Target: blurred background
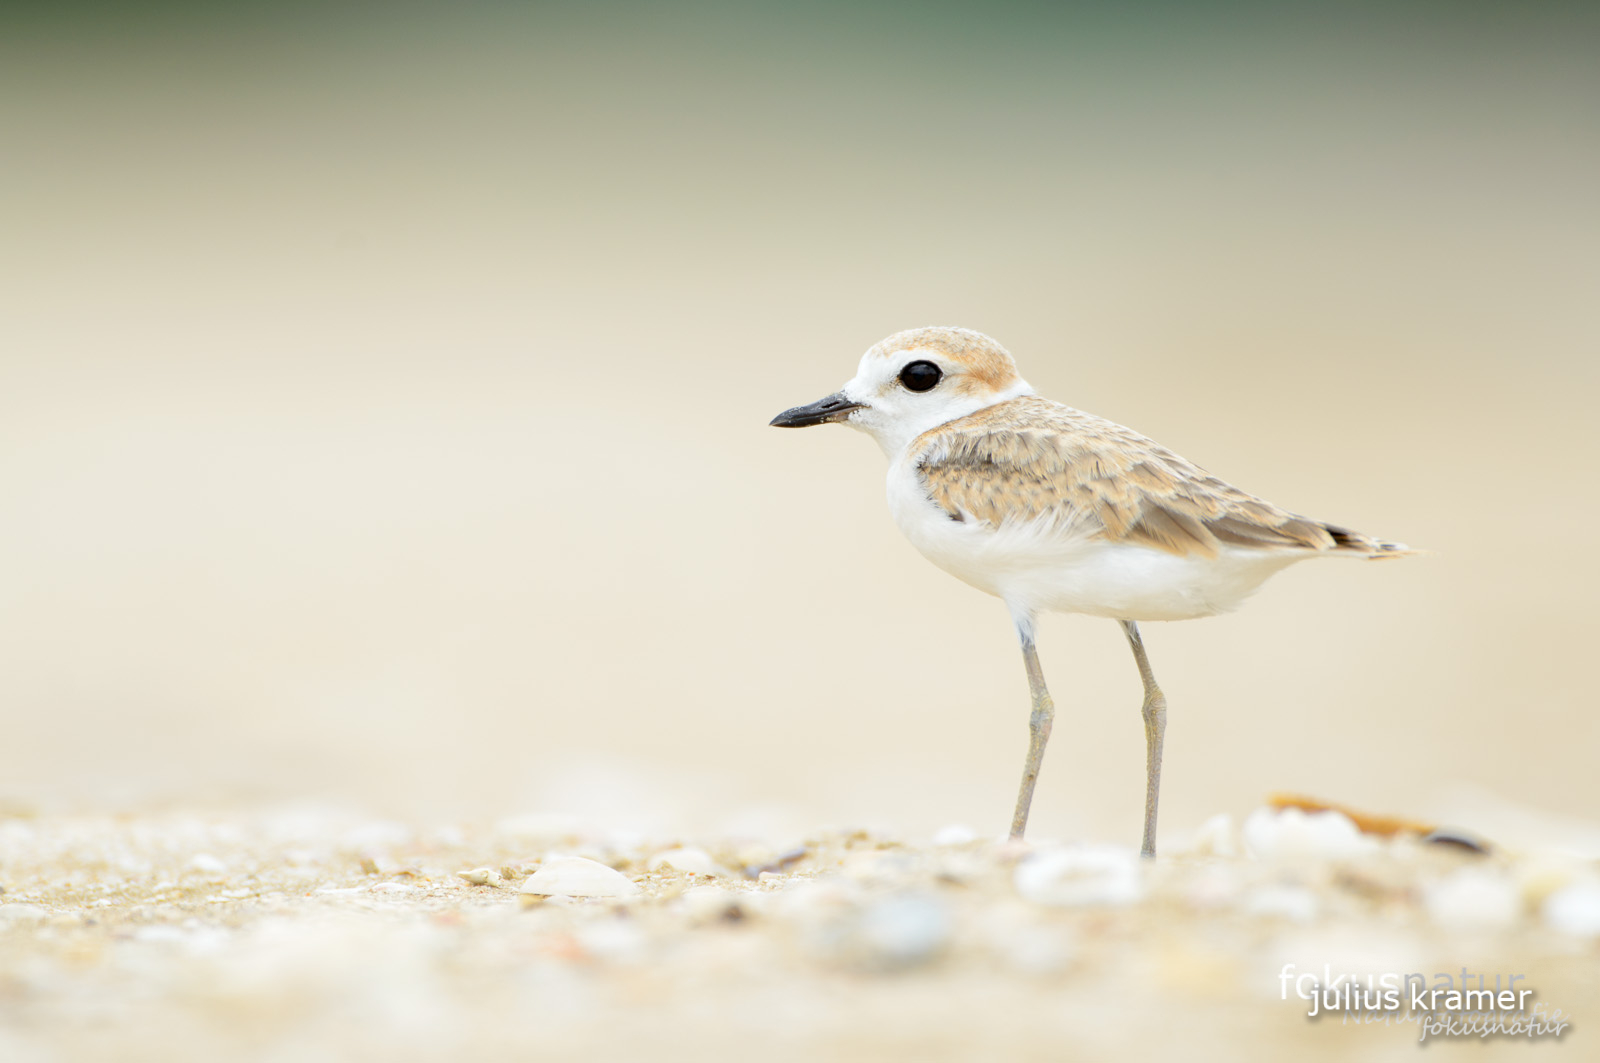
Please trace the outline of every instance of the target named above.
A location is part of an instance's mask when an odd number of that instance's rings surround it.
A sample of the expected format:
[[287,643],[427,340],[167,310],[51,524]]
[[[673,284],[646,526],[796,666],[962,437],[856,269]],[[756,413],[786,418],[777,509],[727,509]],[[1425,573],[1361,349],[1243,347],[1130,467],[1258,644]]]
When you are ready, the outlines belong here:
[[[904,327],[957,323],[993,334],[1043,394],[1128,424],[1275,503],[1434,551],[1393,565],[1317,563],[1283,573],[1238,615],[1146,629],[1171,707],[1161,824],[1172,833],[1288,789],[1390,812],[1465,817],[1484,794],[1558,814],[1600,801],[1591,672],[1600,289],[1600,19],[1592,5],[630,5],[158,5],[5,5],[0,73],[0,802],[15,808],[311,800],[439,819],[562,810],[641,828],[752,830],[863,822],[920,834],[954,821],[996,835],[1006,827],[1026,741],[1027,685],[1004,608],[928,565],[898,536],[881,498],[885,462],[868,438],[840,429],[780,433],[768,418],[838,388],[869,344]],[[1139,677],[1114,623],[1065,616],[1044,623],[1041,654],[1061,712],[1034,809],[1033,834],[1137,843],[1143,780]]]

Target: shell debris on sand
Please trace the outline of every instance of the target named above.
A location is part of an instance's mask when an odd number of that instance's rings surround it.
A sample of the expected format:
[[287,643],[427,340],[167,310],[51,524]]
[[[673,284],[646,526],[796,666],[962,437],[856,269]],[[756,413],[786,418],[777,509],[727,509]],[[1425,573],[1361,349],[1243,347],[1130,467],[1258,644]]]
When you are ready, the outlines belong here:
[[550,859],[524,881],[519,892],[524,896],[545,896],[591,898],[631,897],[640,892],[639,886],[620,872],[599,862],[582,857],[563,856]]
[[[1282,964],[1393,962],[1409,969],[1514,971],[1581,1024],[1592,1015],[1600,931],[1600,870],[1591,859],[1499,843],[1487,854],[1425,843],[1414,830],[1366,836],[1343,813],[1265,809],[1235,826],[1217,817],[1151,862],[1118,845],[1007,842],[952,829],[914,843],[860,830],[822,830],[804,838],[637,837],[558,817],[522,817],[482,828],[351,822],[348,816],[241,812],[213,818],[143,814],[0,819],[0,1044],[6,1060],[300,1058],[311,1043],[327,1058],[724,1058],[779,1030],[807,1058],[1117,1057],[1123,1043],[1155,1044],[1159,1055],[1188,1058],[1248,1041],[1269,1046],[1264,1058],[1348,1059],[1352,1045],[1339,1023],[1307,1024],[1302,1008],[1279,997]],[[1374,1053],[1409,1051],[1416,1031],[1359,1030]]]
[[658,853],[651,858],[648,865],[651,870],[658,870],[668,868],[692,874],[710,876],[725,876],[729,873],[717,864],[711,855],[701,848],[679,846]]
[[1246,818],[1241,832],[1247,852],[1259,858],[1292,860],[1351,857],[1377,849],[1378,840],[1363,833],[1355,822],[1342,811],[1332,810],[1307,812],[1296,805],[1278,809],[1258,808]]
[[480,867],[457,872],[457,876],[469,884],[479,886],[497,885],[501,879],[500,873],[490,867]]

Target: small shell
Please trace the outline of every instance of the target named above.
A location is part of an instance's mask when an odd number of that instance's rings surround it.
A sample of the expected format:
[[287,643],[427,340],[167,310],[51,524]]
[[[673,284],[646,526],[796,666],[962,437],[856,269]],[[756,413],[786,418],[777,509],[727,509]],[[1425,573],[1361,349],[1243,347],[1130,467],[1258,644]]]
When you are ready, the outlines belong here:
[[694,874],[713,875],[725,874],[708,853],[698,848],[678,847],[658,853],[650,859],[648,866],[652,870],[667,868]]
[[1458,849],[1476,854],[1483,855],[1489,853],[1489,847],[1486,843],[1463,831],[1445,828],[1438,828],[1421,837],[1423,843]]
[[1258,808],[1246,818],[1242,831],[1246,850],[1254,857],[1290,861],[1321,858],[1347,858],[1374,851],[1378,844],[1373,838],[1363,835],[1352,819],[1340,811],[1305,812],[1298,808],[1289,807],[1281,810]]
[[615,897],[630,896],[640,892],[639,887],[623,874],[598,862],[580,857],[558,857],[549,860],[523,883],[520,893],[525,895],[580,897]]

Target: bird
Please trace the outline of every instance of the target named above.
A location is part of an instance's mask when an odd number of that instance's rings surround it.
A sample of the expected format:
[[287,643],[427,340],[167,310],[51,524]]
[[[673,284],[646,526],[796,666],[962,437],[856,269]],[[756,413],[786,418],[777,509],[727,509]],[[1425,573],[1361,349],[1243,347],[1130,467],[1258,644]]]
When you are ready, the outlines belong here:
[[781,412],[769,424],[787,429],[839,423],[871,435],[889,460],[885,494],[893,520],[910,543],[933,564],[973,587],[1003,600],[1016,631],[1030,688],[1029,743],[1009,836],[1022,840],[1056,710],[1039,663],[1035,639],[1039,613],[1075,613],[1117,620],[1131,649],[1143,684],[1142,716],[1146,742],[1146,785],[1141,856],[1154,858],[1167,703],[1152,670],[1138,623],[1202,618],[1233,610],[1278,570],[1311,557],[1393,558],[1416,553],[1410,547],[1291,512],[1233,486],[1130,428],[1036,395],[1003,345],[983,333],[959,327],[924,327],[895,333],[866,350],[852,379],[834,394]]

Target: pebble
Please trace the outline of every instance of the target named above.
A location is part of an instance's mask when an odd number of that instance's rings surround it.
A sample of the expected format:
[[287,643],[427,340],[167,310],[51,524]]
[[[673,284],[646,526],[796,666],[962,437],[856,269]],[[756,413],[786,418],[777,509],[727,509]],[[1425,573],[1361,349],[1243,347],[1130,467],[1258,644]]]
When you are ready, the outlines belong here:
[[[892,1029],[963,1048],[941,1025],[949,1015],[972,1016],[979,1027],[955,1029],[1011,1048],[1009,1024],[1045,1015],[1041,1030],[1062,1053],[1090,1053],[1120,1036],[1121,1001],[1142,1000],[1184,1029],[1212,1006],[1246,1026],[1329,1034],[1280,997],[1286,962],[1299,974],[1479,969],[1529,968],[1542,998],[1572,1013],[1600,940],[1600,866],[1578,854],[1499,846],[1486,858],[1405,839],[1353,839],[1361,859],[1284,863],[1285,854],[1340,852],[1353,838],[1343,818],[1269,813],[1253,822],[1247,856],[1239,817],[1208,820],[1186,851],[1174,843],[1158,862],[1141,861],[1132,846],[1007,843],[950,829],[914,845],[819,830],[802,850],[696,834],[627,849],[609,834],[550,849],[472,835],[473,849],[439,851],[426,841],[393,854],[406,877],[360,876],[335,827],[282,842],[107,822],[103,837],[76,838],[76,821],[45,819],[27,834],[0,815],[0,857],[8,890],[0,902],[0,1011],[16,1012],[30,1029],[72,1031],[60,1016],[150,1013],[148,1056],[176,1015],[221,1028],[239,1014],[288,1023],[287,1059],[340,1024],[362,1038],[391,1030],[385,1052],[503,1056],[494,1024],[509,1015],[557,1056],[615,1023],[620,1006],[656,1052],[721,1054],[706,1032],[728,1021],[741,1045],[752,1031],[825,1031],[837,1005],[859,1017],[836,1028],[859,1044]],[[687,873],[709,859],[763,880]],[[215,882],[190,863],[198,851],[233,870]],[[694,1026],[657,1028],[651,1022],[688,1012]],[[535,875],[519,913],[511,892]],[[0,1030],[0,1061],[35,1059],[8,1050]],[[462,1041],[457,1031],[483,1028],[485,1041]],[[142,877],[112,869],[145,860]],[[647,894],[646,902],[586,900]]]
[[1036,852],[1021,860],[1012,876],[1016,892],[1025,899],[1038,904],[1058,906],[1124,905],[1138,900],[1144,893],[1139,858],[1134,851],[1110,845],[1087,845],[1071,848]]
[[525,880],[519,892],[524,895],[582,897],[621,897],[639,894],[640,888],[625,875],[603,864],[581,857],[555,857],[545,862],[540,869]]

